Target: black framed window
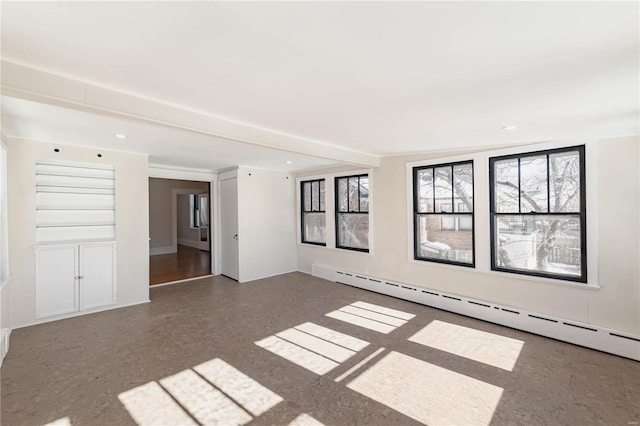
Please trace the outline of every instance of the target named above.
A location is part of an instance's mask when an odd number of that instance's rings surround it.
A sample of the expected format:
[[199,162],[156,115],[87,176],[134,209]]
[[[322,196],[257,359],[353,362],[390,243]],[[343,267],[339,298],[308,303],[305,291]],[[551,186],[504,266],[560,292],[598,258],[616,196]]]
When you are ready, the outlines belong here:
[[346,249],[369,252],[369,178],[367,174],[354,176],[336,177],[335,182],[336,230],[336,247]]
[[200,207],[199,198],[198,194],[189,194],[190,212],[190,228],[199,228],[200,224]]
[[473,161],[451,163],[416,167],[413,168],[414,239],[414,259],[452,264],[471,267],[475,266],[474,241],[474,202]]
[[316,180],[301,181],[301,242],[306,243],[326,246],[326,223],[325,200],[325,179],[316,179]]
[[491,265],[493,270],[518,273],[587,283],[586,258],[586,214],[584,145],[572,147],[490,158]]

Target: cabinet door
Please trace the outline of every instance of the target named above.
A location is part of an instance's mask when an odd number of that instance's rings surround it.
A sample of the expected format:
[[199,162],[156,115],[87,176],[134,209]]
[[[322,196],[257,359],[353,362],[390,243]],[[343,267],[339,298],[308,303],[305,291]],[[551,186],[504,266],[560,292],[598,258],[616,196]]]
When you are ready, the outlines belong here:
[[115,277],[114,273],[115,259],[115,244],[81,244],[79,247],[79,274],[82,278],[79,281],[80,305],[80,310],[85,310],[113,304],[115,303]]
[[43,318],[78,311],[79,307],[76,274],[77,276],[77,246],[62,246],[58,247],[40,247],[36,249],[36,318]]

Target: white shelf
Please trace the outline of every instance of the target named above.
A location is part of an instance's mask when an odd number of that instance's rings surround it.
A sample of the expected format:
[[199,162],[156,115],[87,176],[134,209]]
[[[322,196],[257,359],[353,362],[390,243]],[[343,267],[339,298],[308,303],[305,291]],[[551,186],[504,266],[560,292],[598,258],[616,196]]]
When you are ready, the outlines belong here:
[[47,160],[36,164],[36,244],[87,241],[106,241],[115,239],[115,170],[113,166],[87,165],[80,163],[64,163]]

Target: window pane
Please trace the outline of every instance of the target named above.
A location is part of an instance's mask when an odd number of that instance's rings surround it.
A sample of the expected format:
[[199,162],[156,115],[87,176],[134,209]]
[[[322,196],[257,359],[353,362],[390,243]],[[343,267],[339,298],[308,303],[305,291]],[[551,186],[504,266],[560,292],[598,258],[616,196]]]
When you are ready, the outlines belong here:
[[359,186],[358,181],[360,180],[356,177],[352,177],[348,179],[349,183],[349,207],[348,211],[355,212],[359,211],[359,203],[358,192]]
[[368,212],[369,208],[369,186],[368,177],[360,177],[360,212]]
[[311,211],[311,183],[309,182],[304,182],[303,185],[304,210],[305,211]]
[[417,181],[418,189],[417,193],[418,199],[417,206],[418,212],[430,213],[434,211],[433,200],[434,193],[433,180],[433,169],[429,168],[427,169],[419,170],[417,174]]
[[453,187],[454,195],[454,206],[456,212],[473,212],[473,168],[471,163],[467,164],[455,165],[453,168],[454,177],[453,181],[454,183]]
[[364,249],[368,249],[369,223],[369,219],[368,214],[338,214],[338,246]]
[[494,183],[495,203],[494,207],[496,212],[519,212],[518,181],[518,159],[508,159],[510,160],[496,161],[494,164]]
[[311,187],[311,191],[312,211],[318,211],[320,210],[319,201],[320,190],[319,189],[319,182],[317,181],[313,181]]
[[494,253],[496,267],[525,271],[543,272],[558,275],[581,276],[581,240],[580,217],[576,215],[556,216],[539,215],[535,216],[496,216],[494,240],[497,248]]
[[448,215],[444,217],[440,215],[419,215],[417,219],[417,231],[416,235],[417,243],[417,256],[421,258],[432,259],[437,259],[472,264],[473,262],[473,234],[470,229],[464,230],[455,230],[455,222],[461,219],[467,220],[471,216],[463,215]]
[[550,195],[551,212],[580,212],[580,160],[578,151],[570,151],[557,154],[549,155]]
[[304,225],[304,234],[303,239],[305,242],[326,243],[326,217],[325,213],[306,213],[303,215]]
[[467,230],[469,231],[473,230],[473,217],[470,215],[466,215],[464,216],[460,216],[459,219],[459,230]]
[[541,156],[529,157],[522,157],[520,161],[520,172],[521,212],[547,212],[547,162],[546,155]]
[[325,180],[321,180],[320,183],[320,211],[325,211]]
[[452,198],[452,169],[450,165],[445,167],[440,167],[435,169],[435,175],[436,207],[436,212],[452,212],[451,208],[452,208],[451,202]]
[[338,211],[343,212],[348,211],[348,192],[347,185],[348,181],[345,177],[344,179],[338,179]]

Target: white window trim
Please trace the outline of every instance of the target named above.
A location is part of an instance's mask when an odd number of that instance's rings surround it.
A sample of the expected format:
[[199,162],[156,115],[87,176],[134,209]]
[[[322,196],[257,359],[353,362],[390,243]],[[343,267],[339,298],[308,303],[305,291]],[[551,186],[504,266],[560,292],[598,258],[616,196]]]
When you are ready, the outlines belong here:
[[[319,250],[334,250],[344,253],[351,253],[363,256],[373,256],[375,248],[372,230],[374,229],[374,192],[373,169],[357,169],[353,170],[331,173],[322,173],[308,176],[296,177],[296,188],[297,246],[317,248]],[[336,243],[335,220],[335,178],[363,174],[367,174],[369,179],[369,251],[367,252],[337,248]],[[301,198],[300,184],[304,181],[317,179],[325,179],[325,204],[326,226],[326,246],[303,243],[301,232]]]
[[8,222],[8,186],[7,182],[8,176],[8,152],[4,140],[2,140],[0,146],[0,160],[2,163],[0,167],[0,173],[3,173],[0,177],[0,239],[0,270],[2,271],[0,277],[0,288],[4,288],[11,279],[9,264],[9,238],[8,233],[9,229]]
[[[507,277],[515,279],[568,286],[585,289],[596,290],[600,288],[598,281],[598,254],[597,169],[597,141],[571,140],[559,140],[557,141],[533,144],[442,158],[437,158],[406,163],[406,180],[407,202],[406,206],[407,218],[407,258],[412,263],[417,263],[427,267],[444,267],[460,269],[457,265],[445,265],[415,260],[413,254],[414,241],[413,224],[413,167],[438,165],[444,163],[473,160],[474,164],[474,220],[476,265],[474,270],[499,277]],[[538,277],[506,272],[491,270],[489,175],[489,158],[491,157],[567,147],[585,144],[586,195],[587,257],[587,283],[577,283],[554,278]]]

